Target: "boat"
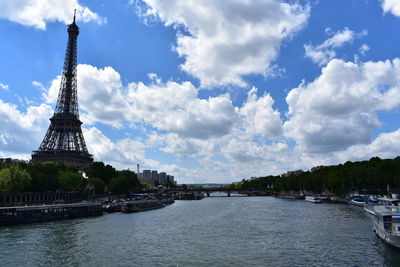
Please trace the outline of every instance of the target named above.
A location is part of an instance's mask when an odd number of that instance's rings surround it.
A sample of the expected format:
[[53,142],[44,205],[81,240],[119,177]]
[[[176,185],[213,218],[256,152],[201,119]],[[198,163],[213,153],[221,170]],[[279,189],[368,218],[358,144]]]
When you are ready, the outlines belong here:
[[395,247],[400,248],[400,206],[394,206],[388,205],[386,206],[378,205],[368,208],[373,212],[368,212],[374,216],[372,216],[374,223],[373,230],[377,235],[380,238],[385,242]]
[[398,198],[382,197],[378,198],[377,199],[377,203],[381,205],[396,206],[398,206],[400,202],[400,199]]
[[123,205],[121,207],[121,212],[126,213],[130,213],[134,212],[150,210],[165,207],[165,205],[162,201],[158,200],[138,200],[140,201],[135,201],[127,202]]
[[358,195],[354,195],[347,198],[347,202],[350,204],[360,206],[364,206],[368,204],[368,197],[366,196]]
[[28,206],[8,207],[4,207],[0,208],[0,225],[10,225],[28,223],[47,221],[59,220],[64,219],[77,218],[102,215],[103,211],[101,203],[89,203],[73,203],[69,204],[49,205]]
[[313,203],[322,203],[322,198],[317,196],[307,196],[306,195],[305,200]]
[[200,200],[204,198],[204,194],[201,192],[179,192],[175,197],[175,199],[180,200]]

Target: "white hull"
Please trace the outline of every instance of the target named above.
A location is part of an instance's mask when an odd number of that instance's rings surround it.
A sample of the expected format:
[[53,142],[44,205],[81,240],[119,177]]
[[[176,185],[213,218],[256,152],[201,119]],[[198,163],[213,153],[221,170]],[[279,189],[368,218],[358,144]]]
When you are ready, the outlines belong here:
[[314,203],[322,203],[322,199],[318,197],[310,196],[306,196],[305,199],[306,201]]
[[375,223],[373,229],[377,236],[379,237],[385,242],[400,249],[400,236],[398,236],[391,234],[385,232],[383,228],[378,225],[375,225]]
[[366,209],[369,213],[373,215],[374,226],[373,227],[374,232],[385,242],[395,247],[400,248],[400,209],[392,206],[376,206],[371,209]]

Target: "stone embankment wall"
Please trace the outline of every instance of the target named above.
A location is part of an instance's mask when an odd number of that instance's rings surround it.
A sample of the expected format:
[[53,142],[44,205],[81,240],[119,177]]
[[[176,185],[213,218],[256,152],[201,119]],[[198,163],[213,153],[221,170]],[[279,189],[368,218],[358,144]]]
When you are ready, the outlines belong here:
[[335,195],[328,191],[322,193],[317,193],[310,191],[301,191],[303,192],[295,191],[279,191],[281,192],[277,192],[275,196],[278,197],[292,199],[303,199],[305,195],[306,197],[307,195],[312,196],[317,196],[326,197],[330,202],[337,203],[347,203],[346,198],[345,196],[339,196]]
[[68,203],[80,201],[88,198],[88,196],[81,193],[67,192],[25,192],[27,193],[11,194],[0,194],[0,207],[15,206],[34,205],[45,204],[64,203]]

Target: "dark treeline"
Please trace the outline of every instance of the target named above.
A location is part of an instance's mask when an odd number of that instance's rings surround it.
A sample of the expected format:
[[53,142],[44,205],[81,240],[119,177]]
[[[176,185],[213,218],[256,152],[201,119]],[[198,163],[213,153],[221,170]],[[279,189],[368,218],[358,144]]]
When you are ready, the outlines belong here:
[[143,188],[135,172],[128,170],[117,170],[113,167],[102,162],[93,162],[86,171],[85,175],[76,168],[59,162],[49,162],[47,163],[14,163],[0,164],[0,193],[12,194],[22,192],[67,191],[71,191],[82,192],[90,190],[98,194],[110,192],[114,194],[123,194],[135,191],[139,191]]
[[299,171],[289,172],[283,175],[261,177],[249,180],[243,180],[229,186],[237,189],[256,188],[272,188],[275,192],[286,191],[311,191],[315,193],[330,192],[337,195],[343,195],[350,191],[356,191],[369,193],[381,194],[387,192],[387,185],[390,186],[391,191],[398,192],[400,188],[400,157],[393,159],[387,159],[383,160],[377,157],[373,157],[369,161],[353,162],[348,161],[346,163],[333,166],[322,166],[313,168],[309,171]]

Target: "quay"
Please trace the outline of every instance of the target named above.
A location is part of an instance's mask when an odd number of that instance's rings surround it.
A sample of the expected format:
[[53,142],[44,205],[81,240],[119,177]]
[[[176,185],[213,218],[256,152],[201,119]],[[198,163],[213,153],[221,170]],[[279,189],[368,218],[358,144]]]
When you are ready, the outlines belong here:
[[122,205],[120,209],[123,213],[127,213],[143,211],[155,209],[162,208],[175,202],[172,198],[171,199],[153,200],[141,200],[131,201],[126,203]]
[[102,215],[103,211],[102,205],[99,203],[74,203],[72,204],[46,205],[34,206],[5,207],[0,208],[0,226],[38,222],[47,221],[77,218]]

